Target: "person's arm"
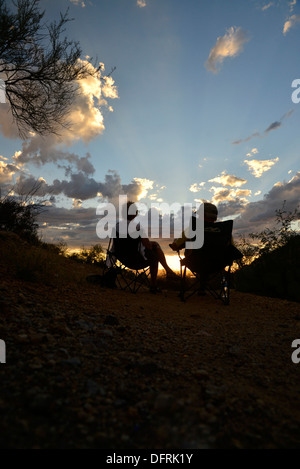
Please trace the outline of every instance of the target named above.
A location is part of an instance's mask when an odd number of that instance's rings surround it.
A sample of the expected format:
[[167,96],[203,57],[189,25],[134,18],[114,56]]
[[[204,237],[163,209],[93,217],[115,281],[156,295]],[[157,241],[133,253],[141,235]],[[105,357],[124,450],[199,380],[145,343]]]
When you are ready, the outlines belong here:
[[152,244],[149,239],[145,237],[146,238],[141,238],[141,241],[144,246],[146,249],[150,249],[151,251],[152,247]]
[[179,238],[174,240],[173,243],[169,244],[169,245],[174,251],[178,251],[183,248],[184,248],[186,240],[188,239],[185,234],[184,232],[183,232],[181,237]]

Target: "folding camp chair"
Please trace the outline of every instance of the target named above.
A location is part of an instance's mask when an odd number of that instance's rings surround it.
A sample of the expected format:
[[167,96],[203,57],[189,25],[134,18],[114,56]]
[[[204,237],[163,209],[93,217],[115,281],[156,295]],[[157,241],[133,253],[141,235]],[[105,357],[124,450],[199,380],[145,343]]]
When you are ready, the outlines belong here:
[[148,261],[140,254],[140,246],[141,240],[140,238],[134,239],[129,236],[125,238],[110,238],[109,245],[107,251],[106,264],[106,268],[103,275],[109,275],[112,271],[115,275],[116,285],[123,290],[128,290],[133,293],[135,293],[143,286],[150,287],[149,277],[150,275],[150,269]]
[[[179,254],[181,269],[181,284],[180,297],[183,302],[196,293],[203,295],[206,291],[211,294],[214,298],[219,299],[227,306],[230,301],[230,288],[231,284],[230,279],[231,268],[234,260],[240,259],[242,255],[239,250],[234,247],[231,242],[232,234],[233,220],[223,222],[205,223],[204,230],[204,244],[200,249],[186,250],[184,259]],[[192,277],[187,277],[187,268],[192,272]]]

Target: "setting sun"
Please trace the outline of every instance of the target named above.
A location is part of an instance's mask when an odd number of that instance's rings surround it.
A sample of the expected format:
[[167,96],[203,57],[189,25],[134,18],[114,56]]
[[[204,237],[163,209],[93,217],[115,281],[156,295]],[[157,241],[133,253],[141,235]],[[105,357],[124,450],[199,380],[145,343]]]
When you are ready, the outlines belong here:
[[[180,272],[180,263],[179,256],[176,254],[172,255],[166,255],[166,260],[170,268],[175,272]],[[159,271],[164,270],[162,266],[159,263]]]

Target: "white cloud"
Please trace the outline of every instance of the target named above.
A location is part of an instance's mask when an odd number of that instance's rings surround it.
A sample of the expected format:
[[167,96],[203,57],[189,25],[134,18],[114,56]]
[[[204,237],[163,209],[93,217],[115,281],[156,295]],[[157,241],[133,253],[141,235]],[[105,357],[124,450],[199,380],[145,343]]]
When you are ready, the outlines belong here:
[[148,193],[149,190],[153,189],[153,187],[154,181],[144,178],[134,178],[134,180],[140,187],[140,192],[137,197],[137,200],[139,200],[146,197]]
[[224,36],[218,38],[215,46],[211,50],[207,61],[205,65],[208,70],[214,73],[218,73],[223,62],[225,58],[230,57],[235,57],[240,54],[243,49],[244,44],[249,40],[246,33],[242,29],[241,27],[234,27],[229,28]]
[[[103,109],[108,106],[107,99],[118,99],[118,94],[117,89],[111,76],[102,78],[103,66],[95,76],[90,76],[78,82],[79,90],[73,102],[68,116],[69,128],[63,128],[59,136],[52,134],[45,136],[31,133],[22,145],[22,150],[13,159],[18,164],[32,163],[38,166],[51,162],[57,164],[61,161],[65,161],[76,166],[77,170],[89,174],[93,174],[94,168],[90,160],[91,155],[87,153],[85,157],[80,157],[73,153],[66,151],[62,146],[69,146],[80,140],[87,143],[105,131],[103,113]],[[18,137],[17,130],[13,124],[9,129],[7,115],[1,105],[0,112],[0,124],[2,124],[2,131],[5,136]],[[92,65],[88,65],[95,71]],[[66,170],[71,171],[69,166]]]
[[258,149],[257,148],[253,148],[249,153],[248,152],[246,156],[248,157],[251,157],[255,154],[259,153]]
[[267,10],[268,9],[272,6],[273,6],[274,3],[273,2],[269,2],[269,3],[265,5],[260,9],[263,11]]
[[137,0],[137,6],[139,6],[141,8],[146,7],[147,3],[146,4],[146,0]]
[[283,34],[286,35],[289,30],[293,27],[300,22],[300,14],[296,14],[292,15],[285,21],[283,29]]
[[248,198],[251,194],[251,190],[243,189],[230,189],[222,187],[215,187],[213,186],[210,190],[210,191],[215,193],[212,198],[212,203],[219,204],[220,202],[231,201],[239,201],[239,203],[246,203],[247,201],[247,196]]
[[261,161],[253,159],[254,160],[244,160],[244,161],[248,166],[249,171],[257,178],[261,177],[264,172],[269,171],[274,164],[279,160],[278,156],[277,158],[268,160],[261,160]]
[[295,5],[296,7],[297,0],[291,0],[289,4],[290,6],[290,12],[293,12]]
[[247,180],[238,177],[233,175],[229,175],[224,171],[223,171],[221,176],[219,176],[209,180],[209,182],[216,182],[225,186],[235,187],[239,187],[247,183]]
[[190,191],[195,193],[200,191],[201,189],[205,184],[205,182],[202,182],[198,184],[196,183],[192,184],[189,189]]

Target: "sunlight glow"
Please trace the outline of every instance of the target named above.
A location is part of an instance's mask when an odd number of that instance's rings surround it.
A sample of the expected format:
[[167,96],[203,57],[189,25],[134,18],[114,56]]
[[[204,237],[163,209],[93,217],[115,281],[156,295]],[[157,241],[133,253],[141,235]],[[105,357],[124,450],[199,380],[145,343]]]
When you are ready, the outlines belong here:
[[[166,260],[170,268],[175,272],[180,272],[180,263],[179,258],[177,254],[173,254],[175,255],[166,255]],[[164,270],[160,263],[159,265],[159,271]]]

